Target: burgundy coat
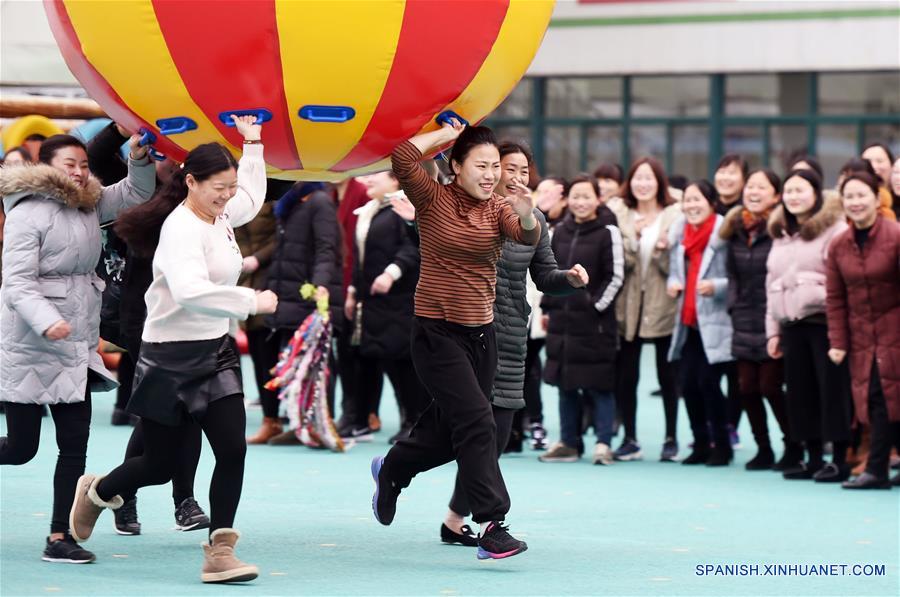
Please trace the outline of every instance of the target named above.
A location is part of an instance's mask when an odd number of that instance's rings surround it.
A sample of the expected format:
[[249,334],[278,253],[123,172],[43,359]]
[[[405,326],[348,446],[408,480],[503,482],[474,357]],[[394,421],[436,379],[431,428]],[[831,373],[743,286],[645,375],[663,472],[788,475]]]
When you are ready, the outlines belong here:
[[835,238],[830,247],[827,265],[827,287],[826,306],[830,347],[848,351],[853,396],[857,419],[863,423],[868,423],[868,391],[873,358],[876,358],[890,421],[900,421],[900,224],[878,216],[862,251],[855,242],[852,228]]

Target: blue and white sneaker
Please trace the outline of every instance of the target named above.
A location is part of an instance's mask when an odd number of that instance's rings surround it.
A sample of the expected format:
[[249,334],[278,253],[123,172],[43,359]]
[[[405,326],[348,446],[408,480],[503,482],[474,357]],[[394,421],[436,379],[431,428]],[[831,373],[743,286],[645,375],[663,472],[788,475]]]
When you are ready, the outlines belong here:
[[626,439],[618,449],[614,453],[615,460],[622,461],[632,461],[641,460],[643,456],[640,444],[636,440],[630,439]]
[[393,481],[389,481],[381,473],[384,461],[384,456],[379,456],[374,458],[371,462],[371,472],[375,485],[375,491],[372,500],[372,506],[374,515],[377,521],[381,524],[387,526],[391,524],[395,515],[397,498],[399,497],[400,490]]

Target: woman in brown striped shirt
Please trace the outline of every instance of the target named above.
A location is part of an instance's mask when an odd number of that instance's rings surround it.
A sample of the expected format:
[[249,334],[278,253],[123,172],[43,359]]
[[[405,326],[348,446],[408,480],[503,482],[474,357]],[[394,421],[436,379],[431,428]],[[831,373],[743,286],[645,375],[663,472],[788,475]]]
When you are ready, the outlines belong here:
[[[455,460],[475,521],[480,524],[478,559],[500,559],[526,551],[526,544],[513,538],[502,523],[511,503],[499,467],[495,436],[496,430],[489,399],[497,364],[496,341],[492,325],[497,265],[504,237],[534,246],[539,241],[540,229],[533,215],[529,189],[521,185],[516,194],[504,198],[493,193],[500,180],[500,157],[494,133],[486,127],[465,127],[453,119],[452,124],[415,137],[397,147],[392,154],[392,167],[405,193],[415,207],[420,236],[421,271],[415,297],[415,318],[412,334],[412,357],[416,371],[433,400],[408,438],[398,442],[386,456],[373,459],[372,472],[376,485],[372,508],[379,523],[389,525],[393,520],[398,496],[415,475]],[[445,187],[430,178],[419,162],[424,156],[455,141],[449,161],[456,180]]]

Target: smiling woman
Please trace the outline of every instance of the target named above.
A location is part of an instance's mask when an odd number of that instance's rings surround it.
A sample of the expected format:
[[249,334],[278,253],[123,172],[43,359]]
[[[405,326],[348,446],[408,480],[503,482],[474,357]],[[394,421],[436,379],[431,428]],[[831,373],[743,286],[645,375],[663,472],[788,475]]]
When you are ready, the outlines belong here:
[[40,165],[0,168],[0,190],[6,215],[3,243],[2,300],[0,320],[4,340],[0,344],[0,393],[5,404],[9,435],[0,439],[0,464],[26,464],[36,455],[40,436],[42,405],[49,405],[55,423],[59,457],[54,479],[55,490],[51,530],[43,557],[45,561],[82,563],[93,560],[95,555],[81,548],[69,534],[67,515],[78,476],[84,471],[91,416],[91,391],[104,391],[117,386],[95,350],[99,340],[102,281],[94,272],[101,254],[101,224],[113,220],[122,209],[147,201],[155,186],[154,168],[146,156],[146,149],[138,147],[139,136],[132,136],[127,179],[105,188],[89,174],[85,145],[70,135],[55,135],[45,141],[40,151]]
[[[372,471],[377,487],[373,504],[377,520],[386,526],[392,522],[399,494],[417,474],[456,459],[475,522],[482,524],[478,558],[504,558],[524,551],[528,546],[510,536],[502,522],[511,505],[497,460],[496,430],[489,400],[497,363],[497,350],[493,319],[497,263],[504,237],[535,246],[541,236],[527,187],[519,185],[517,192],[503,199],[492,192],[500,181],[500,154],[492,131],[484,127],[467,128],[454,119],[437,131],[419,135],[399,145],[392,154],[393,170],[414,207],[420,234],[421,272],[415,298],[415,318],[412,335],[412,357],[417,373],[434,401],[421,417],[410,438],[399,441],[385,457],[373,460]],[[455,141],[449,162],[456,177],[454,183],[445,187],[431,179],[419,162],[426,155]]]
[[231,117],[246,142],[238,169],[228,150],[214,143],[201,146],[189,153],[182,168],[148,205],[125,214],[117,231],[136,250],[145,253],[155,250],[152,269],[153,280],[146,294],[147,314],[128,412],[141,416],[145,448],[142,456],[131,458],[104,477],[86,474],[79,480],[70,517],[73,537],[87,541],[103,508],[117,509],[123,502],[121,495],[133,495],[141,487],[167,483],[173,476],[195,421],[201,426],[218,460],[211,484],[210,545],[204,545],[204,562],[201,577],[204,582],[250,581],[258,575],[257,567],[240,562],[232,552],[239,535],[232,527],[241,494],[245,453],[245,417],[238,351],[233,336],[233,320],[245,320],[251,315],[275,312],[278,300],[274,293],[235,286],[244,263],[232,229],[252,221],[262,207],[266,190],[265,167],[260,139],[261,128],[254,117]]

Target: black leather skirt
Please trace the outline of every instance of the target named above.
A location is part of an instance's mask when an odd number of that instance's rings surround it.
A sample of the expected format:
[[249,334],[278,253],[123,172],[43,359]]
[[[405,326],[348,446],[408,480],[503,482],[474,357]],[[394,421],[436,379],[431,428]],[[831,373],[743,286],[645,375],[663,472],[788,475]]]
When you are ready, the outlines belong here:
[[144,342],[141,346],[139,359],[135,369],[132,395],[127,406],[128,412],[164,425],[177,426],[192,420],[201,421],[210,402],[230,396],[243,394],[239,352],[235,340],[228,334],[219,338],[210,340],[153,343]]

